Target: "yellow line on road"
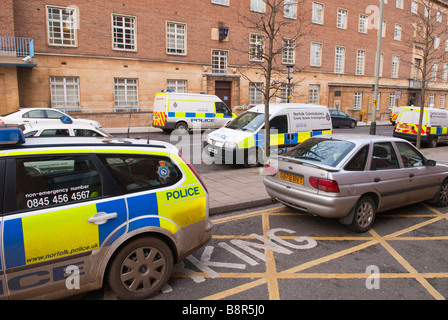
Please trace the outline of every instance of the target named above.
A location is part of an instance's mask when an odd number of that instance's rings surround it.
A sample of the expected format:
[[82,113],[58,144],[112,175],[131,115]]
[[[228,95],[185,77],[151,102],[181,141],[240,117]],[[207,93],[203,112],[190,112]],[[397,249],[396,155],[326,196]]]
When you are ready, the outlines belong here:
[[393,257],[408,270],[413,277],[437,300],[446,300],[423,276],[419,274],[417,270],[410,265],[399,253],[388,244],[386,240],[382,237],[374,230],[370,229],[369,231],[374,237]]

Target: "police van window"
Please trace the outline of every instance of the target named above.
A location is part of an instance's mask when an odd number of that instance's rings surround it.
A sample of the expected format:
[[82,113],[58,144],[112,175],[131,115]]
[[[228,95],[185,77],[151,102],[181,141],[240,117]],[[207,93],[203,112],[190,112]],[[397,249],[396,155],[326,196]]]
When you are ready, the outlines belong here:
[[33,209],[56,205],[62,205],[73,202],[86,200],[97,197],[102,196],[101,179],[99,173],[94,165],[87,156],[43,156],[45,157],[20,158],[16,159],[16,178],[17,210]]
[[171,162],[170,158],[160,156],[138,155],[118,155],[114,154],[110,155],[97,155],[114,178],[121,189],[123,193],[128,193],[161,188],[173,185],[182,179],[182,174],[178,167]]
[[215,104],[216,108],[216,112],[218,113],[222,113],[226,116],[231,116],[232,114],[231,110],[222,102],[216,102]]

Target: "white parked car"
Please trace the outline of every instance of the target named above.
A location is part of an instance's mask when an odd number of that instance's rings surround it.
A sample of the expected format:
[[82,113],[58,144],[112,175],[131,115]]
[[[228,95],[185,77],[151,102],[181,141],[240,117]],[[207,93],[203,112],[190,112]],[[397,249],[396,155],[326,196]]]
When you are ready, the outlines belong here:
[[90,137],[111,137],[111,135],[100,129],[92,125],[63,124],[47,124],[45,125],[33,125],[32,129],[31,127],[25,124],[23,131],[26,138],[31,137],[67,136]]
[[41,125],[61,123],[66,124],[76,124],[91,125],[101,129],[101,124],[97,121],[85,119],[79,119],[72,117],[61,111],[56,109],[48,108],[23,108],[8,115],[0,116],[0,124],[24,124],[28,125],[32,127],[37,124]]

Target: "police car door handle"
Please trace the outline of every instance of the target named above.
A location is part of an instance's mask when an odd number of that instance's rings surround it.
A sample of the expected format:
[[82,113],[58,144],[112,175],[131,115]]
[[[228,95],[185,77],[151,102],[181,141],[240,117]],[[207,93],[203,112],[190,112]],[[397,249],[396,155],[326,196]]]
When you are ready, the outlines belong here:
[[117,217],[117,213],[115,211],[114,213],[98,212],[92,217],[87,220],[88,223],[94,223],[98,225],[101,225],[107,222],[108,220],[113,219]]

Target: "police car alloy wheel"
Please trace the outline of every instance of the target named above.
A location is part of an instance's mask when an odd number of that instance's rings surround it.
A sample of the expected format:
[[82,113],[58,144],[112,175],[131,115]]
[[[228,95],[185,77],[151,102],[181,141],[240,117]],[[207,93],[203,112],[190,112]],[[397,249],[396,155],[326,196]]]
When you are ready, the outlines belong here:
[[123,247],[114,259],[111,266],[109,274],[109,284],[114,291],[123,299],[146,299],[158,293],[168,281],[171,275],[173,268],[173,255],[168,245],[161,240],[156,238],[147,237],[138,239],[130,243]]

